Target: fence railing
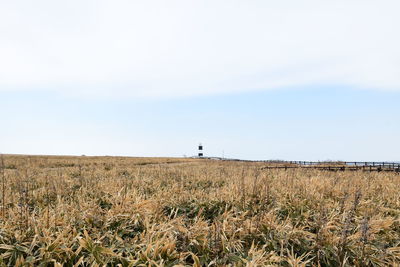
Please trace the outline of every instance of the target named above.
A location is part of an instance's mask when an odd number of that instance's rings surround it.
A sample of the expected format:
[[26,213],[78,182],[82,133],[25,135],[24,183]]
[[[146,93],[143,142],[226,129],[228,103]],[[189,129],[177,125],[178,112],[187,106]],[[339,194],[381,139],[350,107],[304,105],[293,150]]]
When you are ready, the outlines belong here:
[[365,166],[393,168],[400,167],[400,163],[398,162],[359,162],[349,161],[351,162],[343,161],[321,161],[317,162],[313,161],[287,161],[286,163],[290,164],[294,164],[306,166],[321,165],[335,165],[356,166]]
[[400,163],[396,162],[357,162],[335,161],[321,161],[317,162],[309,161],[282,161],[278,163],[280,164],[270,165],[262,168],[265,169],[286,169],[303,168],[324,170],[331,171],[347,171],[345,170],[354,171],[371,171],[384,172],[395,172],[400,173]]

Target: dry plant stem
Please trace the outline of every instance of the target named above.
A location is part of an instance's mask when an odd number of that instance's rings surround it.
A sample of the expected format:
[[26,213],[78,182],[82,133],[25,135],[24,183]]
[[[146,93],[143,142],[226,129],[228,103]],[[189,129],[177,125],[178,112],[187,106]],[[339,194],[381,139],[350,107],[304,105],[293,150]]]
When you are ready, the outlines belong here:
[[365,248],[368,242],[368,232],[370,228],[369,225],[369,219],[368,217],[364,217],[363,221],[361,223],[361,236],[360,240],[362,243],[362,251],[361,258],[364,263],[366,262],[365,255],[366,257],[366,252]]
[[2,154],[0,154],[0,165],[1,163],[0,170],[2,178],[2,218],[5,219],[5,205],[6,207],[5,198],[5,165],[4,158]]
[[242,169],[241,180],[240,188],[242,195],[241,193],[242,197],[241,201],[242,203],[242,207],[243,211],[245,209],[246,199],[245,177],[245,170],[244,168]]
[[46,178],[46,182],[45,186],[46,192],[46,228],[48,229],[50,225],[50,217],[49,213],[50,205],[49,186],[49,179],[47,175]]

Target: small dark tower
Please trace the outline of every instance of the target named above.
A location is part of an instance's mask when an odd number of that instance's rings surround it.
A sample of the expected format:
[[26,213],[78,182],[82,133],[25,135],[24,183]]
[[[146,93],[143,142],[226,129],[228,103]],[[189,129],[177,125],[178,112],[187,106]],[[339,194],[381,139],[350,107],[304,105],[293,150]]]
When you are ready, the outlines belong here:
[[203,145],[200,143],[198,147],[198,157],[203,157]]

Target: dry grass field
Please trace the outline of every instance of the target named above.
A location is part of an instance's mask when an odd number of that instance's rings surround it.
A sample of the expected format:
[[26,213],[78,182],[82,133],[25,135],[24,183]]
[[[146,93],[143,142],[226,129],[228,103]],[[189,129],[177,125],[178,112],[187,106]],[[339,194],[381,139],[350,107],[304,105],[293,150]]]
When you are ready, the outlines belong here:
[[191,159],[94,157],[59,157],[17,156],[5,155],[0,162],[0,266],[233,266],[398,266],[400,262],[400,175],[393,173],[341,172],[330,172],[315,170],[260,170],[266,164]]

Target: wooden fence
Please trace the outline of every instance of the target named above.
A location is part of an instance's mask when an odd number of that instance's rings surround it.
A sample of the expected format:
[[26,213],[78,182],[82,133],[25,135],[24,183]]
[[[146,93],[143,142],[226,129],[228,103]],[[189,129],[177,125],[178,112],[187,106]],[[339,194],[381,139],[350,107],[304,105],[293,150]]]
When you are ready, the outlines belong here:
[[284,170],[301,168],[306,169],[315,169],[329,171],[366,171],[373,172],[371,171],[382,172],[395,172],[400,173],[400,163],[394,162],[346,162],[342,161],[332,162],[324,161],[320,162],[304,161],[282,161],[276,164],[263,167],[262,169],[286,169]]

